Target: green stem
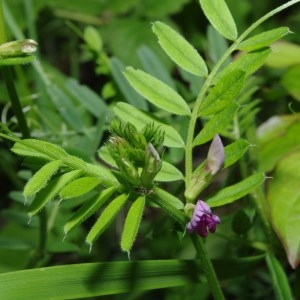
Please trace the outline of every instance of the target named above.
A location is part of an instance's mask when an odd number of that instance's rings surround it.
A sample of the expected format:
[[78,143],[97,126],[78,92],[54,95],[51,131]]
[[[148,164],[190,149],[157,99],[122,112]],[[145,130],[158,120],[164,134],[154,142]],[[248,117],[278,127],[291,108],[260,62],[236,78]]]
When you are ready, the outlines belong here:
[[210,289],[211,292],[215,300],[221,300],[225,299],[214,269],[210,259],[205,248],[205,246],[202,239],[198,237],[194,232],[191,236],[192,241],[197,252],[198,257],[201,261],[201,265],[203,269],[207,279]]
[[4,16],[3,11],[2,0],[0,0],[0,44],[2,44],[6,42],[7,40],[6,32],[6,28],[4,22]]
[[9,66],[7,67],[3,67],[2,72],[3,76],[7,89],[10,98],[12,109],[17,119],[23,138],[29,138],[30,136],[30,132],[20,104],[19,98],[14,84],[12,72],[11,68]]

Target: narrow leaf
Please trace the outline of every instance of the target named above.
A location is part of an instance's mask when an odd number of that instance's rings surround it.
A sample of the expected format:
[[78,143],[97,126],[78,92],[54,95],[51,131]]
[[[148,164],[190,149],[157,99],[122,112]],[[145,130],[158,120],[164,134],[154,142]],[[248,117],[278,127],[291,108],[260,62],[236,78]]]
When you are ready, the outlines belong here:
[[125,65],[118,59],[114,57],[110,59],[110,66],[112,75],[122,93],[127,101],[127,102],[136,107],[141,109],[148,110],[148,104],[145,99],[138,94],[132,87],[125,78],[123,73],[125,69]]
[[169,163],[165,161],[162,161],[162,166],[160,171],[155,178],[155,181],[162,182],[169,182],[183,179],[183,175],[180,170],[179,171],[176,167]]
[[213,83],[215,84],[222,78],[223,78],[233,71],[238,69],[245,72],[245,78],[246,78],[252,74],[263,65],[266,60],[271,52],[271,48],[263,48],[258,50],[241,54],[239,56],[236,60],[221,71],[215,78]]
[[102,191],[98,196],[87,202],[82,206],[74,213],[69,221],[65,224],[64,229],[65,234],[69,234],[67,233],[76,226],[80,224],[97,211],[100,207],[106,203],[106,202],[116,189],[115,187],[111,187]]
[[199,110],[199,115],[204,116],[213,114],[218,112],[225,108],[229,104],[237,97],[243,87],[244,83],[245,76],[245,72],[237,69],[231,72],[227,75],[222,78],[211,90],[201,106]]
[[252,51],[258,49],[269,46],[270,45],[284,36],[290,33],[289,28],[287,27],[278,27],[280,28],[273,29],[254,36],[244,41],[238,45],[237,49],[242,50],[248,51]]
[[86,238],[86,241],[90,246],[91,247],[95,239],[101,235],[107,228],[111,223],[125,204],[127,200],[128,196],[127,194],[121,194],[116,198],[105,208],[100,216],[89,232]]
[[200,4],[205,15],[209,21],[215,28],[219,32],[225,37],[230,40],[235,40],[237,37],[237,31],[235,23],[233,18],[224,0],[200,0]]
[[45,186],[50,179],[57,171],[62,164],[62,160],[55,160],[50,162],[45,165],[38,171],[32,177],[27,183],[24,188],[24,190],[23,194],[25,198],[27,198],[33,195],[45,187]]
[[127,67],[124,73],[125,76],[131,85],[143,96],[149,101],[153,104],[167,111],[177,115],[190,115],[190,110],[187,104],[183,98],[175,91],[161,81],[146,73],[140,70],[136,70],[131,67]]
[[65,199],[76,197],[80,196],[87,193],[97,186],[101,181],[101,179],[96,177],[83,177],[78,179],[77,179],[66,185],[60,192],[60,198]]
[[127,214],[121,239],[121,249],[129,254],[129,253],[136,238],[142,217],[145,205],[146,198],[143,196],[141,196],[133,202]]
[[231,123],[236,112],[239,106],[235,103],[233,103],[229,105],[224,109],[216,114],[208,121],[200,132],[195,138],[193,144],[193,146],[204,144],[206,142],[210,140],[214,137],[214,135],[219,133],[223,130]]
[[209,198],[207,202],[211,207],[215,207],[224,205],[230,203],[231,203],[241,198],[249,193],[254,189],[263,183],[265,179],[265,177],[264,173],[257,173],[233,185],[227,187],[223,189],[218,192],[213,196]]
[[54,198],[65,185],[74,179],[82,173],[78,170],[74,170],[64,174],[53,180],[44,188],[38,193],[33,201],[30,206],[28,214],[31,217],[37,213],[50,201]]
[[161,128],[165,132],[164,145],[168,147],[176,147],[180,148],[184,147],[184,142],[182,138],[178,132],[172,127],[166,124],[162,123],[159,119],[152,115],[144,111],[140,110],[129,104],[123,102],[119,102],[113,106],[113,110],[116,115],[121,119],[126,122],[132,123],[138,130],[142,130],[147,124],[152,123],[156,126]]
[[[1,297],[4,299],[40,299],[45,300],[97,298],[99,296],[112,295],[145,291],[166,288],[185,286],[189,287],[194,284],[200,282],[199,275],[203,270],[200,260],[151,260],[129,261],[117,261],[68,265],[30,269],[5,273],[0,274],[0,283]],[[218,278],[225,279],[241,276],[253,270],[257,264],[261,262],[262,257],[250,257],[235,259],[226,259],[226,261],[214,260],[212,261],[216,269]]]
[[207,76],[208,72],[206,65],[204,61],[193,46],[188,42],[177,32],[167,25],[161,22],[155,22],[152,27],[153,32],[155,33],[159,40],[159,43],[163,49],[172,60],[178,65],[182,68],[191,73],[198,76]]
[[25,140],[20,140],[14,144],[13,148],[11,150],[15,153],[24,156],[29,156],[50,159],[50,160],[55,159],[62,159],[66,157],[67,153],[60,147],[54,144],[45,141],[33,139],[23,139]]
[[266,261],[271,275],[273,286],[276,296],[276,300],[288,300],[293,299],[293,297],[290,286],[289,281],[289,280],[285,271],[280,263],[273,254],[268,254],[266,257]]
[[224,167],[222,168],[226,168],[230,166],[240,159],[244,154],[246,152],[250,145],[249,142],[243,139],[241,139],[225,147],[225,158]]

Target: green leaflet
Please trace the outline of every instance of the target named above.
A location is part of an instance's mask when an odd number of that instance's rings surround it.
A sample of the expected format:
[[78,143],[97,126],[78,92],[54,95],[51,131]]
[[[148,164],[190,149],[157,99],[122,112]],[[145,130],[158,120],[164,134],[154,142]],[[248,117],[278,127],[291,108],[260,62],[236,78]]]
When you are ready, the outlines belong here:
[[245,76],[246,78],[252,74],[263,65],[266,60],[271,52],[271,48],[263,48],[258,50],[241,54],[240,55],[236,60],[225,68],[218,74],[217,75],[213,83],[216,84],[222,77],[222,79],[230,73],[235,70],[240,70],[245,72]]
[[180,148],[184,147],[184,142],[182,138],[178,132],[172,127],[166,124],[162,123],[159,119],[154,116],[131,105],[123,102],[119,102],[113,106],[113,110],[116,115],[121,119],[126,122],[132,123],[138,130],[142,130],[147,124],[152,123],[156,126],[158,126],[165,132],[164,145],[168,147],[176,147]]
[[132,204],[127,214],[121,239],[121,249],[129,254],[130,251],[135,240],[139,228],[143,213],[146,199],[145,196],[140,196],[142,197],[137,198]]
[[264,173],[257,173],[233,185],[227,187],[221,190],[207,200],[207,204],[208,204],[212,207],[222,206],[223,205],[234,202],[235,201],[246,195],[265,181],[265,177]]
[[62,164],[62,160],[55,160],[50,162],[43,166],[40,170],[35,173],[27,183],[24,188],[24,190],[23,194],[25,198],[27,198],[33,195],[45,187],[45,186],[50,179],[57,171]]
[[[27,300],[34,299],[39,300],[80,299],[93,299],[103,296],[108,299],[113,298],[106,295],[112,295],[137,292],[144,292],[162,288],[187,287],[200,283],[199,275],[204,271],[200,260],[169,260],[165,259],[163,260],[114,261],[95,263],[73,264],[39,268],[3,273],[0,274],[0,283],[1,297],[6,300],[11,299],[18,299]],[[242,276],[252,271],[258,264],[262,262],[263,256],[253,256],[240,258],[212,261],[219,279],[227,279]],[[125,298],[121,294],[119,298]]]
[[234,103],[233,103],[229,105],[224,109],[216,114],[208,121],[200,132],[195,138],[193,144],[193,146],[201,145],[210,140],[214,137],[215,134],[219,133],[223,130],[231,123],[236,112],[238,108],[238,104]]
[[273,254],[269,253],[266,256],[266,260],[272,279],[273,287],[276,295],[276,299],[281,299],[286,300],[293,299],[293,297],[291,289],[289,283],[288,275],[286,273],[283,267]]
[[219,81],[217,83],[211,90],[201,106],[200,107],[198,114],[202,116],[210,115],[218,112],[225,108],[229,104],[237,97],[244,85],[245,72],[237,69],[231,72],[225,76]]
[[250,145],[249,142],[243,139],[238,140],[230,144],[225,147],[225,158],[224,167],[222,168],[226,168],[230,166],[240,159],[248,149]]
[[91,26],[87,26],[84,30],[83,34],[83,38],[89,47],[96,52],[101,52],[103,48],[103,42],[101,36],[99,32],[95,27]]
[[103,205],[104,205],[109,198],[114,192],[117,189],[114,187],[110,187],[110,188],[103,190],[98,196],[87,202],[82,206],[74,213],[69,221],[65,224],[64,229],[65,234],[69,234],[67,233],[76,226],[80,224],[93,214]]
[[190,115],[190,111],[189,107],[185,101],[178,93],[161,81],[150,75],[140,70],[136,70],[131,67],[127,67],[124,73],[125,76],[131,85],[144,97],[150,102],[164,110],[177,115]]
[[290,33],[289,28],[287,27],[278,27],[280,28],[273,29],[254,36],[244,41],[238,45],[237,49],[241,50],[250,51],[251,51],[265,47],[266,47],[278,40],[284,36]]
[[96,177],[82,177],[75,180],[68,184],[64,187],[62,189],[60,192],[60,198],[65,199],[76,197],[83,195],[83,194],[87,193],[97,186],[101,181],[101,179]]
[[235,40],[237,37],[237,31],[235,23],[233,18],[224,0],[200,0],[200,4],[205,15],[209,21],[215,28],[218,32],[228,39],[231,40]]
[[29,212],[28,213],[30,217],[31,217],[37,213],[50,201],[54,198],[65,185],[77,177],[83,172],[79,170],[75,170],[77,171],[71,171],[60,176],[51,181],[50,182],[46,187],[39,191],[29,208]]
[[193,46],[188,42],[177,32],[167,25],[161,22],[154,22],[152,29],[153,31],[159,39],[159,43],[163,49],[172,60],[178,65],[182,68],[191,73],[198,76],[207,76],[208,72],[206,65],[204,61]]
[[162,161],[162,165],[161,169],[155,178],[155,181],[162,182],[169,182],[178,180],[182,180],[184,178],[182,173],[176,167],[169,163],[165,161]]
[[40,140],[32,139],[23,139],[25,140],[20,140],[14,144],[14,145],[11,150],[15,153],[19,155],[25,156],[29,156],[50,159],[50,160],[55,159],[62,159],[66,157],[67,153],[60,147],[51,143]]
[[128,198],[128,194],[122,194],[118,196],[118,197],[111,201],[109,205],[105,208],[100,216],[89,232],[86,238],[86,241],[90,246],[91,247],[95,239],[104,232],[111,223],[118,213],[122,208],[125,204]]

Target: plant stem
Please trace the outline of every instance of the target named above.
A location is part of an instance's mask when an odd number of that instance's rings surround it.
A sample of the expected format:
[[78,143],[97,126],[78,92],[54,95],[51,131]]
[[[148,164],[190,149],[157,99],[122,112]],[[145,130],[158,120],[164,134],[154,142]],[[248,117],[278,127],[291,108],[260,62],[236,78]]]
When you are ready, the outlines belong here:
[[7,66],[9,67],[3,67],[2,72],[3,77],[7,88],[8,93],[10,97],[11,105],[14,113],[17,119],[23,138],[29,138],[30,136],[30,132],[20,104],[19,98],[14,84],[12,72],[11,67]]
[[211,292],[215,300],[221,300],[225,299],[214,269],[206,250],[202,239],[198,237],[194,232],[191,236],[192,241],[199,257],[201,261],[201,265],[203,269],[207,279],[210,289]]
[[4,22],[3,8],[2,4],[2,0],[0,0],[0,44],[1,44],[5,43],[7,39],[6,34],[6,30],[5,30],[6,28]]

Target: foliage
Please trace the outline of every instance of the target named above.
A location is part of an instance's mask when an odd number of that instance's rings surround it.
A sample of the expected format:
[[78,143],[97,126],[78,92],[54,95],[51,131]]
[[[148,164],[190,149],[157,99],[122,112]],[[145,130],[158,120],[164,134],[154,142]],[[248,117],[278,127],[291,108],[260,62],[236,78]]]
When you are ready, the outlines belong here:
[[[255,12],[245,1],[241,2],[219,0],[179,1],[87,1],[22,1],[0,1],[0,13],[1,121],[1,175],[5,175],[2,187],[1,219],[4,223],[0,239],[0,266],[0,287],[4,298],[75,299],[127,293],[129,298],[206,299],[243,298],[250,293],[254,299],[266,298],[286,299],[297,298],[299,291],[296,283],[300,258],[299,221],[299,113],[299,45],[298,25],[293,24],[294,12],[288,11],[285,26],[278,27],[278,14],[300,1],[292,0],[274,9],[268,1],[259,4]],[[196,25],[194,14],[200,16],[203,11],[202,31]],[[252,25],[246,27],[248,19],[253,19]],[[196,296],[190,292],[199,289]]]

